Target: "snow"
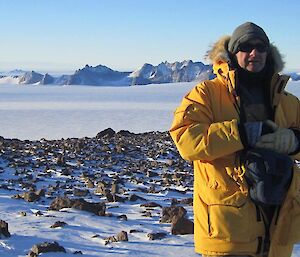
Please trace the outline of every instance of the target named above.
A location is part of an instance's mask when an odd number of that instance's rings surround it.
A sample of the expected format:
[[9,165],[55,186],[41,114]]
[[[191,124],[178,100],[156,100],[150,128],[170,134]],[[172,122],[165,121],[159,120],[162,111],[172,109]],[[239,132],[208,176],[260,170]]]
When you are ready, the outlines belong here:
[[[0,85],[0,135],[6,138],[14,138],[35,140],[43,138],[54,139],[73,137],[90,137],[94,136],[103,129],[110,127],[117,131],[122,130],[128,130],[132,132],[159,131],[165,131],[169,129],[175,109],[184,95],[193,87],[195,83],[166,84],[128,87],[46,86],[26,86]],[[29,203],[22,200],[12,199],[7,195],[7,191],[0,189],[0,218],[8,222],[12,238],[0,240],[0,256],[11,257],[25,257],[31,247],[37,243],[56,240],[67,249],[67,253],[58,253],[42,254],[42,256],[61,257],[74,256],[73,252],[80,249],[87,257],[110,256],[120,256],[124,257],[139,256],[147,257],[164,256],[200,256],[194,253],[193,235],[175,236],[169,236],[164,239],[151,241],[142,233],[129,234],[129,242],[119,242],[105,245],[103,238],[114,235],[122,230],[128,230],[143,227],[145,232],[157,232],[158,227],[162,232],[170,232],[170,223],[157,227],[157,223],[149,222],[148,218],[137,214],[140,208],[139,204],[121,205],[114,209],[112,205],[108,211],[115,215],[126,213],[129,221],[124,222],[108,217],[100,217],[71,209],[64,211],[46,211],[47,206],[42,203]],[[300,82],[291,81],[286,89],[300,97]],[[163,205],[164,198],[173,196],[162,193],[161,195],[146,196]],[[63,228],[50,229],[51,224],[59,220],[65,221],[68,225]],[[300,244],[294,247],[293,257],[300,257]],[[39,209],[45,216],[40,217],[33,214]],[[27,212],[27,216],[20,217],[21,210]],[[100,236],[94,238],[96,234]]]
[[109,127],[117,131],[122,130],[128,130],[132,132],[159,131],[166,131],[170,126],[172,119],[172,114],[184,94],[193,87],[195,83],[180,83],[176,84],[171,84],[125,87],[56,86],[36,86],[4,85],[0,86],[0,113],[2,121],[0,125],[0,135],[6,138],[14,138],[35,140],[43,138],[54,139],[73,137],[95,136],[100,131]]

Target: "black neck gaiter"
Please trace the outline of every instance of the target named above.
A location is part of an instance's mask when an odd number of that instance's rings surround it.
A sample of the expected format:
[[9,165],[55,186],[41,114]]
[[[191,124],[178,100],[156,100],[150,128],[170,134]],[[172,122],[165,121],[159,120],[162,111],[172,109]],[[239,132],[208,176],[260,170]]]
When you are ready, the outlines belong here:
[[241,99],[241,118],[246,122],[263,121],[267,119],[272,119],[272,114],[271,107],[269,99],[269,86],[266,77],[265,69],[258,73],[250,72],[238,66],[237,71],[237,91]]

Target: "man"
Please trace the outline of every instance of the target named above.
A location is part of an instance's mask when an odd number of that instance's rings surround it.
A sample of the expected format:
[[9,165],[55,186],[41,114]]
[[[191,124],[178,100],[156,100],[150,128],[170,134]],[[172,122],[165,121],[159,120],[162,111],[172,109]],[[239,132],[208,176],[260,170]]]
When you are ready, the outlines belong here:
[[246,22],[235,29],[231,37],[227,36],[222,38],[216,43],[208,54],[212,62],[216,78],[199,84],[184,97],[181,104],[176,110],[170,133],[182,157],[194,163],[194,197],[195,251],[205,256],[255,256],[282,257],[291,256],[294,244],[300,241],[300,170],[293,162],[300,159],[300,104],[296,97],[283,90],[289,78],[277,73],[283,69],[283,61],[277,48],[269,42],[269,38],[262,28],[251,22]]

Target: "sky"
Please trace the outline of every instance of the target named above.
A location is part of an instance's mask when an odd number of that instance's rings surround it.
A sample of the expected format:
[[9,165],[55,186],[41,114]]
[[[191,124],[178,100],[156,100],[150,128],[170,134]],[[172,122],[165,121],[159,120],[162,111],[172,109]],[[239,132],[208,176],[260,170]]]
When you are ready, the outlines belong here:
[[0,22],[1,26],[0,47],[0,71],[9,71],[13,69],[18,69],[53,72],[72,72],[88,64],[94,66],[101,64],[120,71],[132,71],[139,68],[145,63],[156,65],[165,61],[171,62],[187,60],[200,61],[208,63],[204,58],[207,50],[221,35],[230,35],[237,26],[247,21],[252,21],[263,27],[269,37],[271,42],[275,44],[283,55],[286,63],[286,70],[300,70],[299,27],[300,1],[258,0],[247,1],[225,0],[212,1],[190,0],[70,0],[0,0]]

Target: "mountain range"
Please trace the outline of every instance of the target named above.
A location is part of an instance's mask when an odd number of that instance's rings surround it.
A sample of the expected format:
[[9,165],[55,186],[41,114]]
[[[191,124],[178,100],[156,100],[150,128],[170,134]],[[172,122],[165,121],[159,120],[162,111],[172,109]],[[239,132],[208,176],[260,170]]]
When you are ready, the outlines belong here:
[[[140,68],[132,72],[120,72],[103,65],[99,65],[94,67],[87,65],[84,67],[75,71],[74,74],[68,75],[53,76],[47,73],[43,74],[33,71],[25,71],[17,69],[6,73],[0,73],[0,84],[24,84],[47,85],[82,85],[105,86],[125,86],[167,83],[201,81],[213,78],[212,67],[211,65],[206,65],[201,62],[194,62],[190,60],[184,60],[186,61],[170,63],[165,61],[156,66],[146,63]],[[295,81],[300,80],[300,73],[292,72],[287,74]]]
[[163,62],[156,66],[146,63],[140,68],[132,72],[123,72],[117,71],[103,65],[99,65],[94,67],[87,65],[81,69],[76,70],[74,74],[70,75],[53,76],[47,73],[43,74],[33,71],[28,71],[16,70],[6,73],[0,74],[0,83],[17,84],[53,85],[82,85],[105,86],[124,86],[168,83],[180,82],[201,81],[212,78],[213,77],[211,65],[206,65],[201,62],[194,62],[190,60],[186,60],[182,62],[175,62],[173,63]]

